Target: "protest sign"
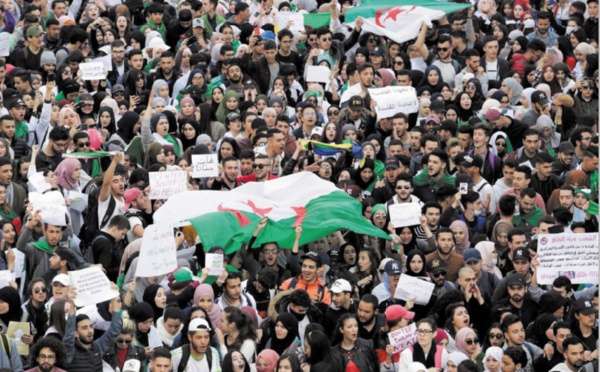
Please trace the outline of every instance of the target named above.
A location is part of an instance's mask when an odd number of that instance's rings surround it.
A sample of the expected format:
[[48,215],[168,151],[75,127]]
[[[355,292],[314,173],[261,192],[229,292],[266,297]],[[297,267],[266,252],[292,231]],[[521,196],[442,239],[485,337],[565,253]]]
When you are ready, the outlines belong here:
[[168,171],[166,172],[150,172],[149,175],[151,191],[150,196],[150,200],[163,199],[167,199],[171,196],[186,191],[187,189],[187,171]]
[[552,284],[555,278],[559,276],[565,276],[569,278],[573,284],[598,284],[598,263],[599,259],[598,242],[598,233],[592,233],[574,234],[570,233],[563,233],[559,234],[542,234],[538,236],[538,257],[539,265],[537,269],[537,279],[539,284]]
[[10,56],[10,38],[11,34],[7,32],[3,32],[1,33],[0,34],[0,56],[6,57],[5,56]]
[[143,238],[136,270],[135,277],[152,277],[169,273],[177,268],[177,256],[174,238],[174,234],[171,225],[153,225],[155,224],[146,227]]
[[76,306],[79,307],[95,304],[111,300],[119,295],[118,291],[111,288],[111,284],[109,280],[102,270],[96,266],[87,267],[89,268],[73,271],[69,271],[69,277],[71,286],[78,290],[74,301]]
[[286,28],[288,21],[292,21],[288,29],[291,31],[305,31],[304,24],[304,16],[303,14],[287,12],[278,12],[276,16],[277,22],[280,30]]
[[419,106],[419,102],[416,94],[416,90],[412,87],[394,86],[388,86],[390,87],[368,89],[371,99],[377,102],[375,110],[377,114],[377,120],[384,118],[389,118],[400,112],[407,114],[418,112]]
[[76,315],[80,315],[83,314],[89,317],[93,328],[98,330],[107,331],[111,325],[111,321],[104,320],[100,314],[96,305],[88,305],[76,310]]
[[345,90],[340,99],[340,104],[342,104],[347,101],[353,96],[358,95],[362,92],[361,84],[359,83],[358,83],[351,86],[350,86]]
[[112,70],[112,56],[110,55],[105,55],[107,56],[99,57],[92,59],[92,62],[102,63],[102,64],[107,71],[111,72]]
[[30,322],[18,322],[10,321],[8,327],[6,335],[14,341],[17,347],[18,353],[20,355],[29,355],[29,345],[25,343],[22,339],[22,335],[31,335]]
[[306,65],[306,82],[312,82],[327,83],[331,80],[329,78],[331,71],[328,67],[324,66],[320,66]]
[[210,270],[208,274],[210,276],[221,276],[223,269],[223,265],[224,259],[223,254],[217,253],[205,253],[205,267],[209,268]]
[[398,228],[408,226],[420,225],[421,208],[418,203],[403,203],[399,204],[394,204],[389,206],[390,220],[394,228]]
[[9,285],[9,282],[14,281],[14,278],[13,273],[12,273],[8,270],[1,270],[0,273],[0,288],[4,287]]
[[[40,193],[43,193],[52,188],[52,187],[46,180],[43,174],[43,172],[38,172],[28,177],[28,181],[30,188],[29,186],[30,191],[36,191]],[[35,190],[31,190],[32,187]]]
[[24,277],[25,269],[25,255],[17,249],[13,248],[11,249],[15,256],[14,267],[14,276],[15,278],[19,278]]
[[82,76],[82,80],[105,80],[106,78],[104,71],[104,67],[103,63],[99,62],[89,62],[87,63],[80,63],[79,66]]
[[73,191],[69,191],[68,196],[68,198],[72,200],[70,207],[70,209],[77,210],[75,211],[83,212],[87,206],[89,197],[87,194],[79,192]]
[[388,333],[388,338],[390,343],[393,347],[393,354],[399,353],[411,346],[417,341],[417,328],[415,323],[414,323],[395,331]]
[[192,177],[194,178],[215,177],[219,176],[219,165],[218,158],[217,154],[205,154],[203,155],[192,155],[192,166],[193,164]]
[[428,304],[434,289],[435,284],[413,277],[406,274],[402,274],[394,294],[394,298],[406,301],[413,299],[416,305],[426,305]]
[[41,218],[42,222],[57,226],[65,226],[67,225],[66,221],[67,209],[65,200],[60,191],[51,191],[43,194],[36,192],[29,193],[29,199],[33,206],[33,210],[41,210]]

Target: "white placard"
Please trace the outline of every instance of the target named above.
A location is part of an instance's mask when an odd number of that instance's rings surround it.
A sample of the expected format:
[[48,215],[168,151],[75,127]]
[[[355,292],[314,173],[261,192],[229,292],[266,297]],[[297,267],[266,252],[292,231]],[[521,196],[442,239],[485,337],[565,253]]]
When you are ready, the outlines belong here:
[[223,254],[217,253],[205,253],[205,267],[209,268],[209,276],[220,276],[223,271],[223,266],[224,258]]
[[173,230],[170,225],[153,225],[146,226],[144,233],[136,270],[135,277],[152,277],[169,273],[177,268],[177,257]]
[[27,178],[30,185],[34,190],[31,191],[36,191],[40,193],[43,193],[51,189],[52,187],[46,180],[43,174],[43,172],[38,172],[34,174]]
[[415,323],[414,323],[395,331],[388,333],[388,338],[390,343],[393,347],[393,354],[399,353],[411,346],[417,341],[417,328]]
[[30,193],[29,196],[30,201],[33,205],[33,210],[41,210],[41,221],[56,226],[67,226],[66,219],[67,211],[66,202],[63,195],[58,191],[51,191],[43,194],[35,192]]
[[3,33],[0,33],[0,56],[9,56],[10,54],[10,33],[5,32],[1,32]]
[[19,278],[24,277],[25,271],[25,255],[17,249],[13,248],[11,249],[15,256],[14,267],[14,276],[15,278]]
[[82,74],[82,80],[105,80],[106,78],[104,71],[104,67],[103,63],[99,62],[90,62],[88,63],[80,63],[79,68]]
[[599,259],[598,242],[598,233],[592,233],[574,234],[570,233],[562,233],[558,234],[543,234],[538,236],[538,257],[539,265],[537,269],[537,278],[539,284],[552,284],[555,278],[559,276],[565,276],[569,278],[573,284],[598,284],[598,263]]
[[219,169],[218,154],[204,154],[202,155],[192,155],[192,164],[193,168],[192,173],[192,177],[196,178],[215,177],[219,176]]
[[417,97],[416,90],[412,87],[388,86],[390,87],[368,89],[371,100],[378,102],[375,110],[377,114],[377,120],[391,117],[396,114],[401,112],[406,114],[418,112],[419,106],[419,102]]
[[399,204],[393,204],[388,207],[389,212],[390,216],[390,220],[394,228],[398,228],[408,226],[420,225],[421,208],[418,203],[403,203]]
[[426,305],[428,304],[436,284],[413,277],[406,274],[402,274],[394,294],[394,298],[406,301],[414,299],[416,305]]
[[327,66],[322,66],[306,65],[306,83],[310,82],[327,83],[330,81],[330,75],[331,71]]
[[78,290],[74,302],[77,307],[81,307],[95,304],[111,300],[120,295],[119,293],[111,288],[111,284],[108,278],[100,268],[96,266],[87,267],[89,268],[73,271],[69,271],[69,277],[71,286]]
[[8,270],[3,270],[1,271],[0,272],[0,288],[4,287],[9,285],[9,282],[14,280],[14,275]]
[[72,199],[71,203],[70,208],[77,211],[82,212],[84,211],[88,204],[89,195],[82,193],[74,191],[69,191],[68,198]]
[[280,31],[285,28],[288,21],[293,21],[289,28],[290,31],[305,31],[304,20],[303,14],[294,13],[288,12],[278,12],[276,16],[278,26]]
[[112,70],[112,57],[111,55],[107,55],[105,56],[99,57],[92,59],[92,62],[101,63],[107,71],[111,72]]
[[149,177],[151,190],[150,197],[151,200],[162,199],[167,199],[171,196],[186,191],[187,189],[187,171],[168,171],[166,172],[150,172]]
[[360,95],[361,91],[362,93],[362,88],[360,83],[348,87],[343,93],[340,99],[340,104],[342,104],[347,101],[352,97],[356,95]]

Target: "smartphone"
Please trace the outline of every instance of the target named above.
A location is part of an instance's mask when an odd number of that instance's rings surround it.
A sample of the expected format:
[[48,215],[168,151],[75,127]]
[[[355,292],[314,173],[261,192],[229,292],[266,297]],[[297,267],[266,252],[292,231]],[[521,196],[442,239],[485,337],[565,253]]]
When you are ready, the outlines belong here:
[[547,48],[546,53],[550,55],[555,55],[555,51],[554,48]]
[[188,46],[193,44],[197,42],[197,36],[193,36],[187,39],[187,44]]
[[560,224],[555,225],[551,226],[548,228],[548,232],[551,234],[556,234],[563,233],[564,231],[564,226]]
[[47,77],[47,81],[55,81],[55,74],[53,73],[49,73]]
[[461,195],[464,195],[468,193],[468,183],[460,183],[459,187],[459,191]]

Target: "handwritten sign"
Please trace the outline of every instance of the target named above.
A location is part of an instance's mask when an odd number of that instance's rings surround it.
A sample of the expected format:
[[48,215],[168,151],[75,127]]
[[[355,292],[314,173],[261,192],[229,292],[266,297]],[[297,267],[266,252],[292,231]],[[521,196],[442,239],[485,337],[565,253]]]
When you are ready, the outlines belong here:
[[286,28],[288,21],[292,21],[288,29],[291,31],[305,31],[304,18],[303,14],[287,12],[279,12],[276,16],[277,23],[279,26],[279,30]]
[[402,328],[398,330],[388,333],[388,338],[390,343],[393,347],[393,354],[401,352],[414,344],[417,340],[417,328],[415,323],[413,323],[408,326]]
[[538,257],[539,265],[537,271],[538,284],[552,284],[555,278],[559,276],[565,276],[569,278],[573,284],[598,284],[598,262],[599,258],[598,243],[598,233],[592,233],[576,234],[568,233],[563,233],[559,234],[543,234],[538,236]]
[[136,277],[152,277],[168,273],[177,268],[177,257],[173,231],[171,225],[150,225],[145,229],[136,270]]
[[388,86],[390,87],[368,89],[371,99],[377,102],[375,110],[377,114],[377,120],[391,117],[400,112],[406,113],[406,114],[418,112],[419,104],[415,89],[412,87]]
[[414,299],[416,305],[426,305],[428,304],[434,289],[435,284],[413,277],[406,274],[402,274],[394,294],[394,298],[406,301]]
[[320,66],[306,65],[306,82],[328,83],[330,80],[329,78],[331,71],[328,67],[324,66]]
[[187,171],[169,171],[167,172],[150,172],[149,175],[151,191],[150,196],[150,200],[163,199],[167,199],[171,196],[183,192],[187,190]]
[[193,178],[216,177],[219,175],[219,165],[218,158],[217,154],[205,154],[203,155],[192,155],[192,163],[193,167],[192,176]]
[[398,228],[408,226],[420,225],[421,208],[418,203],[401,203],[388,206],[390,217],[391,222],[394,228]]
[[[40,193],[43,193],[52,188],[52,187],[46,180],[43,174],[43,172],[38,172],[34,174],[32,174],[29,178],[28,176],[28,180],[30,191],[36,191]],[[30,189],[33,188],[33,190]]]
[[10,54],[10,42],[9,42],[11,34],[7,32],[3,32],[1,33],[0,34],[0,56],[9,56]]
[[55,226],[66,226],[67,224],[66,220],[67,210],[66,203],[63,195],[58,191],[51,191],[43,194],[35,192],[29,193],[29,198],[34,210],[41,210],[41,221]]
[[1,271],[0,272],[0,288],[4,287],[9,285],[9,282],[14,281],[14,275],[8,270],[3,270]]
[[70,206],[70,209],[77,210],[75,211],[83,212],[87,206],[88,204],[89,195],[88,195],[84,193],[73,191],[69,191],[68,198],[72,200],[72,202]]
[[104,72],[104,67],[103,63],[99,62],[90,62],[86,63],[80,63],[79,68],[82,74],[82,80],[102,80],[106,79]]
[[108,72],[112,71],[112,57],[111,55],[107,55],[105,56],[99,57],[92,59],[92,62],[101,63]]
[[87,267],[89,268],[73,271],[69,271],[69,277],[71,286],[77,289],[77,294],[74,301],[76,306],[79,307],[95,304],[111,300],[119,295],[119,293],[111,288],[111,284],[108,278],[100,268],[96,266]]
[[30,322],[18,322],[10,321],[8,327],[7,336],[15,341],[19,355],[29,355],[29,345],[25,343],[22,339],[22,335],[31,335]]
[[358,83],[351,86],[350,86],[345,90],[340,99],[340,104],[342,104],[347,101],[353,96],[358,95],[362,92],[362,88],[360,83]]
[[224,259],[223,254],[215,253],[205,253],[205,266],[210,269],[208,276],[220,276],[223,271],[223,265]]

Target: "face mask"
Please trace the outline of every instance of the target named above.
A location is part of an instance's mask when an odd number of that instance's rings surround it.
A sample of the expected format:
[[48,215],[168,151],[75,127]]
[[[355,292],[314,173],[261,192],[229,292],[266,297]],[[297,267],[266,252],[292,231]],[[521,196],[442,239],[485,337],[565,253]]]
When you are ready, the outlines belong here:
[[294,312],[290,307],[289,311],[299,322],[303,320],[306,315],[307,314],[300,314],[296,312]]
[[478,216],[477,217],[481,215],[482,214],[482,210],[477,210],[473,211],[474,216]]
[[571,27],[567,26],[566,29],[566,35],[568,35],[572,32],[578,29],[577,27]]
[[496,258],[492,260],[493,267],[494,266],[496,266],[498,262],[498,259]]

